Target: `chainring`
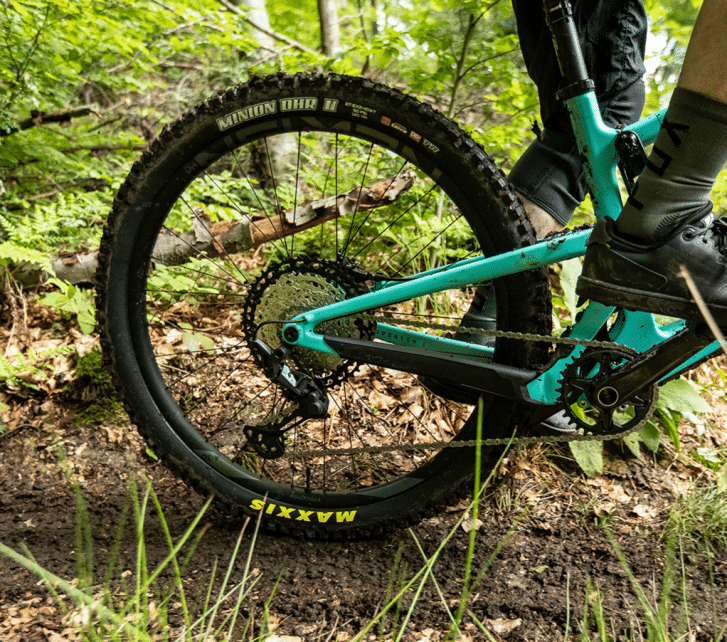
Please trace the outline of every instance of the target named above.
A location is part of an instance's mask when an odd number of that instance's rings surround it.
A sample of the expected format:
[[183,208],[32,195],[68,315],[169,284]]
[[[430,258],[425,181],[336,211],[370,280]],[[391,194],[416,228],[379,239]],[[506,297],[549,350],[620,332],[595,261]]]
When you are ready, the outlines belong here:
[[657,390],[655,385],[646,387],[617,407],[609,408],[604,406],[596,401],[595,391],[614,374],[618,368],[635,359],[634,354],[614,348],[588,348],[569,364],[562,375],[560,393],[562,404],[567,415],[571,421],[582,428],[585,435],[602,436],[606,437],[629,432],[639,426],[652,414],[656,400]]

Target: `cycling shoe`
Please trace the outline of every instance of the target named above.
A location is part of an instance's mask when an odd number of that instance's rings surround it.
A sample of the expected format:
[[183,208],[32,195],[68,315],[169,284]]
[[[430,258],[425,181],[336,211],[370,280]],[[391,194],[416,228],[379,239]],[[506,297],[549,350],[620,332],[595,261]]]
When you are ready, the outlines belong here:
[[597,223],[588,241],[582,274],[577,283],[576,292],[579,296],[605,304],[633,310],[698,321],[704,320],[681,273],[682,267],[690,274],[699,292],[719,325],[727,326],[727,223],[711,215],[711,204],[690,216],[663,239],[655,243],[639,243],[637,239],[619,234],[613,219],[606,217]]

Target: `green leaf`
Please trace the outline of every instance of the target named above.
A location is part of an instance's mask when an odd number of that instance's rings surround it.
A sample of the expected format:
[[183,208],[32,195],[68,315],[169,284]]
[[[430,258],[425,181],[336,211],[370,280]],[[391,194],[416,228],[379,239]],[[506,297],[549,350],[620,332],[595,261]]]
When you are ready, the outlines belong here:
[[638,458],[641,454],[639,442],[640,442],[640,436],[638,432],[635,432],[628,435],[622,439],[623,442],[634,456]]
[[582,266],[579,259],[575,258],[563,262],[560,274],[560,282],[564,292],[563,302],[570,313],[572,318],[575,319],[577,308],[577,296],[575,290],[577,281],[582,271]]
[[701,447],[696,449],[697,453],[705,462],[718,465],[722,463],[722,459],[718,453],[712,448],[705,447]]
[[718,490],[723,491],[727,491],[727,464],[720,469],[718,474],[717,481],[717,486]]
[[644,444],[651,452],[655,452],[658,450],[660,443],[660,432],[657,426],[652,421],[648,421],[639,431],[638,434],[641,440]]
[[574,458],[584,473],[589,477],[595,477],[599,475],[603,472],[603,446],[601,441],[573,441],[569,442],[569,446]]
[[677,452],[680,452],[680,440],[678,431],[678,427],[682,416],[679,413],[673,412],[667,409],[660,409],[659,412],[660,419],[665,433],[672,442]]
[[680,413],[688,412],[697,413],[706,413],[711,411],[711,407],[700,395],[696,386],[686,379],[680,377],[680,379],[669,382],[660,388],[659,392],[658,409],[667,409]]

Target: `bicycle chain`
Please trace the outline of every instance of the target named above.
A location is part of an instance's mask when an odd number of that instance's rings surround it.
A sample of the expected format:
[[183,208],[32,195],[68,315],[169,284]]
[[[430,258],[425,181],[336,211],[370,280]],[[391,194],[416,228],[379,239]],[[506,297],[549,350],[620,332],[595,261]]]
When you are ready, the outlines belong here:
[[[282,456],[289,459],[335,455],[340,456],[362,454],[376,454],[390,452],[439,450],[446,448],[457,448],[539,443],[557,443],[573,441],[605,441],[623,438],[640,429],[654,413],[658,398],[658,389],[654,387],[654,392],[651,404],[642,421],[631,428],[622,432],[605,435],[573,434],[542,436],[497,438],[401,445],[380,446],[337,449],[323,449],[308,451],[288,451]],[[563,337],[472,328],[414,320],[401,320],[370,315],[357,315],[356,318],[366,322],[383,323],[400,327],[407,327],[473,334],[517,340],[538,341],[564,345],[614,349],[633,356],[640,354],[631,348],[614,342],[578,339]]]

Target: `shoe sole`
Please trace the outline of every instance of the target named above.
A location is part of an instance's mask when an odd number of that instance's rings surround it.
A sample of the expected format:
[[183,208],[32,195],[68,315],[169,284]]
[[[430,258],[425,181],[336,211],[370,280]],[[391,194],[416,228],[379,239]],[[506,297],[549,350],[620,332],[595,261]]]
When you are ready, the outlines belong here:
[[[576,295],[607,305],[700,322],[705,322],[704,317],[694,301],[689,299],[624,287],[582,276],[577,280]],[[727,307],[709,304],[708,309],[719,326],[727,326]]]

